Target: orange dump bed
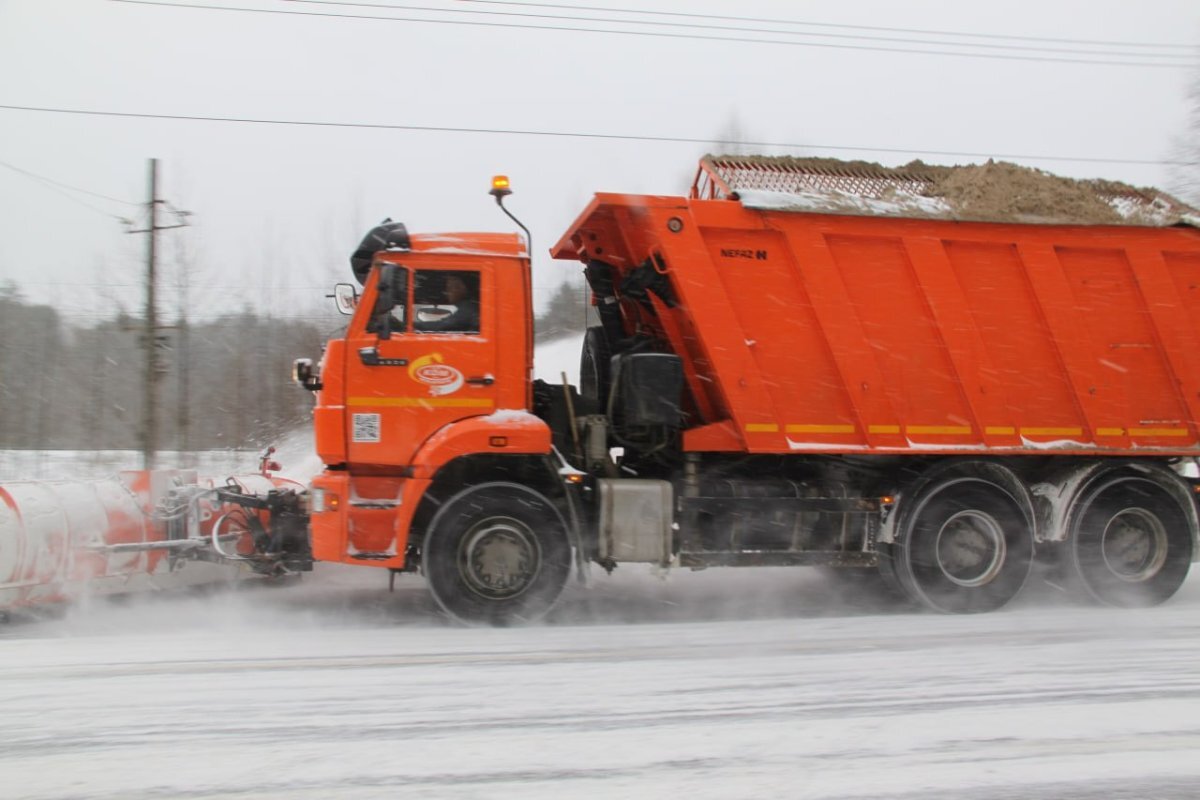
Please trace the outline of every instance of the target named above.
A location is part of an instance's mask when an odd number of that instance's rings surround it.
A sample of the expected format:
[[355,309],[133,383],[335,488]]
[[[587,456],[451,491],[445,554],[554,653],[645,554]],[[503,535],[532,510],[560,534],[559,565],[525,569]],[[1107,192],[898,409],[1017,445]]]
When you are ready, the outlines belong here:
[[665,277],[670,285],[636,300],[618,290],[625,333],[648,332],[684,359],[689,417],[684,449],[759,452],[1017,452],[1200,453],[1200,231],[1185,227],[1032,225],[838,215],[749,209],[737,201],[599,194],[552,250],[556,258],[604,262],[614,268],[617,287],[644,263]]

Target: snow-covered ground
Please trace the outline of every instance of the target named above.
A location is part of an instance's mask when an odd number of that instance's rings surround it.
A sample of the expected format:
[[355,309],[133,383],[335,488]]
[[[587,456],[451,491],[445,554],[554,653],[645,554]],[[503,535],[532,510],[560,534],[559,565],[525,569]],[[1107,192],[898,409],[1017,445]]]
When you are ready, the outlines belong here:
[[389,596],[384,574],[361,568],[327,568],[298,585],[107,601],[73,607],[51,618],[15,620],[0,628],[0,795],[9,798],[265,797],[312,798],[503,798],[622,797],[1191,798],[1200,794],[1200,580],[1193,578],[1169,605],[1144,611],[1103,610],[1071,604],[1047,590],[1031,592],[1012,609],[984,616],[955,617],[905,613],[843,591],[836,582],[806,569],[716,570],[660,576],[632,567],[572,588],[544,626],[515,629],[471,629],[442,622],[416,577],[403,577]]
[[[0,450],[0,484],[15,481],[101,480],[111,478],[119,471],[141,469],[142,453],[131,450],[72,451],[66,450]],[[261,450],[217,450],[182,453],[159,451],[156,464],[161,467],[195,469],[200,476],[222,477],[237,474],[251,474],[257,472]],[[297,430],[273,445],[278,449],[271,457],[282,466],[284,474],[304,481],[320,470],[320,461],[314,453],[311,430]]]
[[534,377],[553,384],[561,383],[563,372],[567,375],[568,382],[578,386],[582,341],[574,336],[555,340],[538,345],[535,358]]
[[[1191,798],[1200,796],[1200,581],[1195,575],[1169,604],[1152,610],[1107,610],[1075,604],[1043,585],[1026,592],[1010,609],[984,616],[954,617],[912,613],[809,569],[674,571],[664,576],[632,565],[572,587],[542,626],[514,629],[472,629],[444,622],[417,577],[403,576],[389,595],[385,571],[320,564],[316,573],[289,587],[251,583],[87,601],[0,623],[0,798],[522,798],[899,798],[940,800],[1022,798]],[[0,482],[17,477],[101,477],[137,463],[136,453],[96,456],[0,453]],[[310,441],[300,434],[279,447],[285,473],[302,479],[316,469]],[[548,381],[573,368],[579,344],[566,341],[538,354]],[[255,469],[253,452],[195,465],[211,475]]]
[[[0,482],[31,480],[96,480],[109,478],[122,470],[141,469],[142,453],[134,450],[100,450],[96,451],[50,450],[0,450]],[[241,473],[254,472],[257,468],[258,450],[214,450],[185,453],[166,451],[158,453],[158,464],[162,466],[195,469],[202,475],[223,474],[230,470]]]

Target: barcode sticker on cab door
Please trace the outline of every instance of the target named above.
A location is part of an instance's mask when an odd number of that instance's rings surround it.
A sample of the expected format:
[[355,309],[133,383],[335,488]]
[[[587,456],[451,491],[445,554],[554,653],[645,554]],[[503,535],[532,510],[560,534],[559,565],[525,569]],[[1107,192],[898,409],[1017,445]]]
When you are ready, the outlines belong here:
[[355,413],[352,420],[353,428],[352,440],[355,442],[376,443],[380,441],[380,415],[376,413]]

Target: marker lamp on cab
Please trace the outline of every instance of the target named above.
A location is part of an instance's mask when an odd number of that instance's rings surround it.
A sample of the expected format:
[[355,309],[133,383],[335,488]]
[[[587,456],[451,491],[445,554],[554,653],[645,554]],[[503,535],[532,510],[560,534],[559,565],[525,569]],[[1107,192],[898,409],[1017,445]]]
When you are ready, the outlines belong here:
[[321,488],[314,488],[310,490],[309,499],[309,505],[310,513],[316,514],[317,513],[332,512],[338,510],[340,504],[340,500],[337,494]]

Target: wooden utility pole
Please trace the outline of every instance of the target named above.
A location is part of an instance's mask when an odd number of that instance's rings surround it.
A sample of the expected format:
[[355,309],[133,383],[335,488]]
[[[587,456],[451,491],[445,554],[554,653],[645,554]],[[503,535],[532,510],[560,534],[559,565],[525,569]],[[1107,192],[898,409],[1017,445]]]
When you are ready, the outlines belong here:
[[[173,225],[158,225],[158,207],[167,201],[158,199],[158,158],[150,158],[150,197],[146,204],[149,210],[149,222],[144,229],[127,231],[132,234],[146,234],[146,298],[145,317],[142,324],[142,344],[145,361],[142,393],[142,469],[154,469],[158,446],[158,382],[162,377],[158,355],[158,332],[171,326],[158,324],[158,306],[156,295],[158,287],[157,264],[158,231],[187,227],[186,221]],[[172,210],[181,219],[187,218],[187,211]]]
[[156,301],[156,266],[157,200],[157,159],[149,159],[149,221],[147,230],[146,303],[144,318],[144,380],[142,445],[143,469],[154,469],[157,451],[158,407],[158,376],[157,339],[158,327]]
[[[141,439],[144,469],[154,469],[158,447],[158,386],[162,373],[159,355],[159,332],[165,328],[158,321],[156,296],[157,286],[157,232],[186,226],[186,224],[158,225],[158,207],[166,202],[158,198],[158,159],[149,159],[148,224],[146,229],[129,231],[129,233],[147,233],[146,262],[146,289],[144,317],[142,331],[144,354],[143,409]],[[176,215],[182,220],[188,212],[175,211]]]
[[176,323],[177,404],[175,425],[176,429],[176,448],[185,454],[185,461],[179,466],[195,466],[191,460],[190,417],[190,390],[189,347],[190,343],[189,316],[189,269],[191,265],[188,259],[183,258],[181,250],[179,277],[179,311]]

